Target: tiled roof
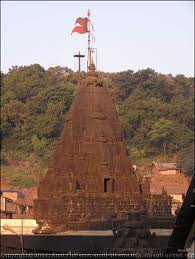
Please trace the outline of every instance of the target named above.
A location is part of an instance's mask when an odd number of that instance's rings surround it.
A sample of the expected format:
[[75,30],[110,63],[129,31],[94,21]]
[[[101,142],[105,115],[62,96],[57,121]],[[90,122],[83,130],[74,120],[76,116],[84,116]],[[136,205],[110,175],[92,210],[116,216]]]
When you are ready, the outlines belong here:
[[3,193],[7,192],[8,193],[17,193],[19,198],[23,198],[24,194],[20,191],[11,189],[1,189],[2,194]]
[[32,201],[37,198],[37,187],[35,186],[28,188],[24,188],[19,190],[19,189],[11,187],[8,183],[1,181],[1,191],[6,192],[4,191],[14,192],[18,192],[22,193],[24,197],[23,198],[21,197],[18,198],[16,203],[23,205],[28,205],[33,206],[34,202]]
[[177,169],[181,169],[177,167],[176,163],[171,163],[157,162],[152,162],[153,167],[154,166],[159,170],[164,170]]

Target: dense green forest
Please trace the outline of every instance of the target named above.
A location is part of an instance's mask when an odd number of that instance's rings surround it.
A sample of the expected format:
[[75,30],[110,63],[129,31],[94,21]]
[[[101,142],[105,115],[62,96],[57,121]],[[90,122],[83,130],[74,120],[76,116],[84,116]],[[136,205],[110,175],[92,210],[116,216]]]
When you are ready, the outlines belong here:
[[[39,172],[45,172],[48,159],[52,156],[52,151],[64,126],[65,116],[70,107],[74,95],[77,90],[78,78],[77,73],[66,67],[53,67],[46,70],[38,64],[35,64],[30,66],[12,67],[7,74],[1,72],[1,115],[2,171],[4,176],[14,185],[26,186],[32,184],[32,174]],[[134,163],[141,164],[151,163],[154,159],[164,161],[175,161],[184,169],[186,173],[192,175],[194,168],[194,92],[194,78],[188,78],[183,75],[176,76],[160,74],[149,68],[135,72],[131,70],[115,73],[109,73],[99,72],[99,75],[115,94],[116,105],[129,151]],[[11,159],[18,160],[30,160],[32,165],[30,169],[10,172],[5,163]],[[83,78],[86,74],[82,72]]]

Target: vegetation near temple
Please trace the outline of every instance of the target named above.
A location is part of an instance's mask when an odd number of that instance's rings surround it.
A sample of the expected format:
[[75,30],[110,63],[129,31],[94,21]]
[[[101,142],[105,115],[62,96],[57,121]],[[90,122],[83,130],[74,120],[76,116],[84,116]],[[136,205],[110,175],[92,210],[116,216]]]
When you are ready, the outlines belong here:
[[[7,74],[1,73],[1,130],[2,152],[2,175],[15,186],[30,186],[33,181],[33,174],[44,171],[48,160],[52,156],[52,151],[64,126],[65,116],[70,107],[74,95],[77,90],[78,75],[66,67],[54,67],[46,70],[38,64],[21,67],[13,67]],[[160,74],[149,68],[135,72],[131,70],[115,73],[106,73],[100,72],[99,75],[115,94],[116,105],[121,121],[125,138],[128,146],[130,155],[134,163],[141,164],[145,164],[150,162],[155,159],[159,159],[162,161],[172,161],[176,160],[179,165],[182,166],[186,173],[192,175],[194,166],[194,156],[193,152],[194,148],[194,113],[193,109],[194,101],[194,78],[188,78],[183,75],[176,76]],[[10,171],[6,165],[6,161],[11,159],[18,160],[29,160],[32,164],[31,169]],[[85,76],[84,71],[81,76]]]

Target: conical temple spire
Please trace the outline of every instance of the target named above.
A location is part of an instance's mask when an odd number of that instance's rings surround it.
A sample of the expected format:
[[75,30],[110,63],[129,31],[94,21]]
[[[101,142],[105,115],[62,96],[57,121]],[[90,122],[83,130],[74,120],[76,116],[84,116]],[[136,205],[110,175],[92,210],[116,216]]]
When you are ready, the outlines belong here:
[[[38,194],[38,198],[35,202],[35,217],[40,227],[38,232],[44,232],[49,233],[52,231],[59,232],[68,230],[83,229],[87,230],[95,227],[94,224],[99,224],[107,220],[115,213],[118,218],[122,218],[125,214],[133,209],[138,211],[143,208],[142,197],[140,191],[139,183],[133,171],[128,155],[115,105],[112,99],[109,89],[100,82],[96,71],[94,63],[90,63],[86,79],[82,81],[79,90],[74,99],[69,112],[67,115],[64,129],[61,135],[59,144],[56,147],[53,158],[45,178],[39,186]],[[135,209],[132,204],[136,204]]]

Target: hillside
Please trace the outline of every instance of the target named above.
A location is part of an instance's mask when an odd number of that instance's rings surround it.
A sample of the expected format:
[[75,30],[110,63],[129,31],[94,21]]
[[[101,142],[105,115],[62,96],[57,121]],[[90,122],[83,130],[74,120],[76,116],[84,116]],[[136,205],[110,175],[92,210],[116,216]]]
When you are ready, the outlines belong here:
[[[2,178],[14,186],[21,187],[27,187],[37,183],[39,178],[43,176],[47,169],[47,163],[51,156],[53,148],[64,126],[65,117],[77,89],[78,80],[77,82],[78,75],[71,70],[65,67],[54,67],[46,70],[38,64],[21,67],[14,67],[6,74],[1,73],[1,130],[2,152],[1,165],[2,163]],[[116,105],[123,128],[124,136],[126,140],[130,155],[134,163],[141,165],[149,163],[153,160],[170,161],[176,161],[183,169],[187,174],[192,175],[194,168],[194,156],[193,152],[194,148],[194,113],[193,109],[194,105],[194,82],[193,78],[188,78],[182,75],[173,76],[160,74],[149,68],[144,70],[140,70],[136,72],[130,70],[117,73],[106,73],[100,72],[99,75],[110,88],[115,95]],[[13,161],[17,162],[20,166],[13,166]],[[26,165],[21,167],[21,161]],[[82,72],[82,78],[86,74]]]

